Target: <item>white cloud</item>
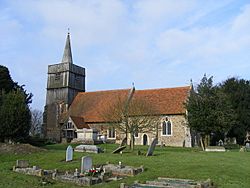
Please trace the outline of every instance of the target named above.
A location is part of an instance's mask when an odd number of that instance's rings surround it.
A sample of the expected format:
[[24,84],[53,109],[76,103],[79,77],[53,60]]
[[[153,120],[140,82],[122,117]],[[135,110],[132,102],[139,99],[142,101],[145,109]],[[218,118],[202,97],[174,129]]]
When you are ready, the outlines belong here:
[[239,11],[233,8],[234,12],[230,18],[226,15],[217,22],[217,14],[221,13],[232,1],[225,0],[217,1],[181,0],[177,1],[157,0],[139,0],[133,1],[111,0],[59,0],[25,0],[6,1],[7,8],[0,10],[0,34],[5,36],[0,45],[0,59],[8,59],[6,64],[11,70],[16,81],[26,84],[30,91],[35,94],[34,105],[39,107],[43,106],[45,97],[46,75],[47,65],[60,62],[66,37],[67,27],[71,27],[74,62],[87,68],[87,89],[93,90],[129,87],[133,81],[139,89],[147,88],[177,86],[189,83],[190,78],[199,78],[206,72],[211,75],[218,74],[216,78],[221,79],[228,75],[246,74],[249,67],[250,36],[249,32],[250,28],[250,5],[246,5]]
[[190,29],[185,30],[179,29],[171,29],[167,30],[160,34],[157,40],[156,39],[156,44],[160,51],[161,55],[165,54],[165,57],[172,58],[179,58],[183,59],[183,62],[188,62],[193,58],[198,59],[203,62],[215,62],[224,64],[223,59],[220,59],[221,56],[231,56],[236,55],[242,50],[246,48],[250,49],[250,36],[248,32],[246,32],[250,30],[250,20],[248,19],[250,16],[250,9],[247,5],[243,12],[236,17],[231,23],[227,23],[219,27],[203,27],[197,26]]
[[248,32],[249,34],[250,28],[250,5],[248,5],[244,7],[241,13],[241,14],[238,15],[235,19],[232,24],[232,28],[233,32],[238,32],[247,34]]
[[106,43],[108,43],[114,39],[118,35],[120,30],[123,23],[124,14],[126,14],[126,9],[120,1],[113,0],[105,1],[95,1],[91,0],[85,1],[60,1],[60,3],[57,1],[51,1],[47,0],[38,2],[32,1],[31,7],[36,14],[39,14],[44,24],[42,35],[46,35],[52,38],[57,38],[59,33],[65,33],[67,26],[71,28],[75,38],[78,38],[75,41],[75,45],[80,46],[85,46]]
[[135,14],[139,22],[140,21],[141,21],[153,24],[163,21],[169,21],[174,19],[179,18],[188,12],[192,11],[195,5],[195,1],[193,0],[188,1],[184,0],[175,1],[157,0],[158,1],[152,0],[146,0],[142,1],[139,1],[135,2],[134,6]]

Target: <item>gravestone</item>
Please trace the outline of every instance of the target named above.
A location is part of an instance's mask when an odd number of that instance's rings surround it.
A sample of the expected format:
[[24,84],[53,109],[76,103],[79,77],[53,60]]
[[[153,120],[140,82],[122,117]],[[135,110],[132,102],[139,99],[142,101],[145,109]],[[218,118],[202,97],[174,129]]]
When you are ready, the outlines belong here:
[[107,136],[106,135],[102,135],[101,134],[100,139],[103,143],[106,143],[107,139]]
[[87,171],[91,169],[92,167],[92,158],[89,156],[84,156],[83,158],[82,156],[81,167],[81,172],[82,174]]
[[223,146],[224,144],[222,140],[220,139],[218,142],[218,146]]
[[119,147],[112,152],[113,154],[118,153],[119,153],[125,149],[126,147],[127,146],[122,146],[120,147]]
[[16,163],[16,167],[19,168],[27,168],[29,166],[29,162],[26,160],[17,160]]
[[67,148],[66,153],[66,162],[74,160],[73,159],[73,149],[71,145],[70,144]]
[[148,149],[146,156],[152,156],[155,149],[156,144],[158,143],[158,139],[156,138],[154,138]]
[[75,169],[74,176],[75,177],[79,177],[80,176],[80,172],[79,174],[78,169]]
[[246,151],[250,151],[250,143],[248,141],[245,146]]
[[121,147],[127,144],[127,137],[125,137],[122,141],[120,145],[120,147]]

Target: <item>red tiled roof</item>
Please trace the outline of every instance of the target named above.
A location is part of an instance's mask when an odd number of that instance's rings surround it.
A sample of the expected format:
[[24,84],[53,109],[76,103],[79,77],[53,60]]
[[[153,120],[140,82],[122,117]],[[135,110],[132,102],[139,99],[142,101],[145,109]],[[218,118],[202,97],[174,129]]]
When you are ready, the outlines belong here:
[[180,114],[184,114],[185,112],[184,102],[185,102],[188,96],[188,94],[190,90],[190,86],[186,86],[188,87],[165,88],[157,89],[139,90],[135,90],[134,97],[133,95],[133,100],[142,99],[149,104],[155,109],[156,109],[156,114],[154,115],[162,114],[160,115]]
[[[113,105],[119,100],[123,101],[127,99],[130,89],[124,89],[122,90],[113,90],[90,92],[82,92],[78,93],[70,107],[69,112],[70,116],[79,117],[83,117],[86,123],[91,122],[104,122],[102,115],[103,111],[111,105]],[[188,94],[190,90],[190,85],[185,87],[167,88],[157,89],[139,90],[135,90],[134,96],[131,100],[142,99],[149,103],[154,109],[157,109],[155,115],[185,114],[184,102],[187,100]]]
[[74,100],[69,109],[69,112],[70,116],[80,117],[84,117],[85,122],[104,122],[104,120],[102,116],[103,111],[111,105],[114,105],[118,100],[122,100],[123,101],[127,98],[129,91],[129,89],[124,89],[122,90],[110,90],[106,91],[86,92],[82,92],[78,93]]
[[70,116],[70,117],[78,129],[86,128],[89,129],[90,127],[85,123],[84,118],[80,117],[78,117]]

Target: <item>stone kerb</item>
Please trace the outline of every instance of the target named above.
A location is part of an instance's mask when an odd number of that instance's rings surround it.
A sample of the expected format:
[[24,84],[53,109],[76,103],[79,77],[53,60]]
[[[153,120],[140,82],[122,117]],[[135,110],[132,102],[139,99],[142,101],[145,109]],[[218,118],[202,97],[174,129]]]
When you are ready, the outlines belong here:
[[144,167],[143,166],[136,168],[129,166],[125,166],[118,164],[120,165],[108,164],[103,166],[103,169],[105,169],[105,171],[110,171],[113,175],[118,176],[134,176],[144,171]]
[[[118,165],[110,164],[105,165],[101,165],[97,168],[93,169],[92,166],[92,158],[88,156],[84,156],[86,157],[82,157],[81,169],[81,173],[78,172],[78,168],[77,170],[76,168],[74,173],[70,173],[67,171],[64,172],[60,171],[60,173],[57,169],[53,170],[49,170],[41,169],[37,166],[29,167],[28,162],[29,161],[18,160],[16,164],[20,167],[13,166],[13,171],[16,172],[34,176],[50,178],[58,181],[65,182],[69,182],[82,186],[88,186],[104,182],[114,181],[115,180],[122,179],[129,176],[134,176],[144,171],[143,165],[142,167],[136,168],[129,166],[122,165],[122,161],[121,163],[120,161]],[[99,173],[96,174],[88,174],[90,169]],[[84,172],[88,172],[87,174]]]
[[209,152],[224,152],[227,150],[223,147],[219,146],[213,146],[215,147],[210,146],[204,149],[206,150],[204,151]]

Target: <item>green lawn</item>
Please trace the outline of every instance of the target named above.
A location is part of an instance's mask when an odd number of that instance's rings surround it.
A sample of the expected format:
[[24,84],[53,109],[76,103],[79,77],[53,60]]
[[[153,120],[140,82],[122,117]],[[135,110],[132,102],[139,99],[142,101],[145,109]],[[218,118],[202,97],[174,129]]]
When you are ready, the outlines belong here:
[[[102,154],[74,153],[74,160],[68,163],[64,162],[65,158],[65,150],[68,145],[57,144],[45,146],[48,150],[48,151],[26,155],[18,155],[0,154],[0,187],[16,187],[20,188],[27,187],[42,187],[41,182],[41,178],[19,174],[12,172],[12,167],[17,159],[25,159],[29,160],[30,164],[39,166],[44,169],[53,169],[74,171],[75,168],[80,168],[80,158],[85,155],[93,156],[93,164],[102,164],[108,161],[117,164],[120,160],[124,164],[134,166],[139,166],[144,165],[146,170],[141,174],[134,177],[127,178],[120,181],[113,182],[92,186],[95,188],[101,187],[103,188],[118,187],[121,182],[131,183],[137,180],[144,182],[147,180],[153,180],[161,176],[161,177],[184,178],[198,180],[205,180],[209,178],[216,183],[217,187],[238,187],[245,188],[250,187],[250,152],[241,153],[236,150],[222,153],[207,152],[203,152],[196,149],[178,148],[173,148],[167,147],[163,148],[157,147],[152,157],[138,156],[136,152],[132,153],[127,150],[125,150],[122,156],[119,154],[111,154],[112,150],[118,146],[114,145],[101,145],[102,148],[106,148],[107,152]],[[72,184],[66,184],[52,181],[52,184],[43,187],[79,187]],[[142,153],[146,153],[147,147],[140,146],[136,146],[136,149],[140,149]]]

